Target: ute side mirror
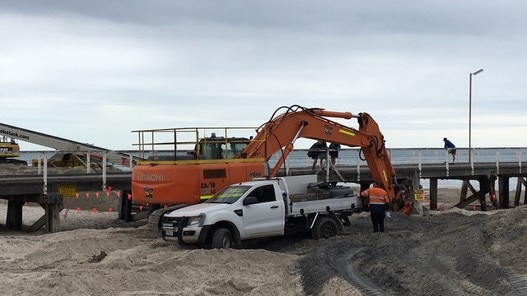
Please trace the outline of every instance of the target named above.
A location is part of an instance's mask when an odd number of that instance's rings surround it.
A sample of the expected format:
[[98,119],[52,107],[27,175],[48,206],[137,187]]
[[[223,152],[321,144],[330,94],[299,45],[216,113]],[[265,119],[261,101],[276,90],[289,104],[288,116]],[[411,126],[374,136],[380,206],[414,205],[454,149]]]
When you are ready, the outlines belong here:
[[249,196],[244,199],[243,204],[245,206],[254,204],[258,203],[258,201],[257,197],[253,196]]

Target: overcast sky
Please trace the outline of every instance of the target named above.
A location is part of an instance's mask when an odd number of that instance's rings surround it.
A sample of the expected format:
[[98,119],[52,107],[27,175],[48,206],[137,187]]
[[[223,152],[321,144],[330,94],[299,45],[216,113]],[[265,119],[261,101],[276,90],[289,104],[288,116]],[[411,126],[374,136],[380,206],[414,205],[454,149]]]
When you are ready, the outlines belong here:
[[[279,106],[299,105],[337,111],[368,112],[378,123],[390,148],[443,147],[442,137],[448,137],[459,147],[468,147],[469,91],[469,73],[485,69],[472,80],[472,147],[526,147],[527,105],[527,84],[523,70],[527,70],[527,1],[460,1],[286,1],[174,1],[168,0],[130,1],[0,1],[0,122],[116,150],[135,149],[137,137],[132,130],[197,126],[260,126]],[[355,119],[345,123],[357,128]],[[31,145],[20,142],[23,150]]]

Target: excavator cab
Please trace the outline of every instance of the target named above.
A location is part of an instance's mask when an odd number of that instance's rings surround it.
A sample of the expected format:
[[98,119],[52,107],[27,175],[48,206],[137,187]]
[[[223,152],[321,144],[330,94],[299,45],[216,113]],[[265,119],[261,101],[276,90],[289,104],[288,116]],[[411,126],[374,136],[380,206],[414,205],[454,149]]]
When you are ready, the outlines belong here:
[[146,160],[149,166],[153,162],[211,160],[232,159],[238,154],[249,144],[252,138],[245,137],[246,134],[253,135],[255,128],[249,127],[191,127],[189,128],[157,129],[151,130],[143,130],[133,131],[138,133],[139,143],[135,145],[139,147],[139,158]]
[[232,159],[236,155],[240,153],[247,145],[250,141],[250,139],[242,137],[231,137],[227,138],[223,137],[218,137],[213,133],[211,137],[201,138],[194,151],[200,160],[223,159]]

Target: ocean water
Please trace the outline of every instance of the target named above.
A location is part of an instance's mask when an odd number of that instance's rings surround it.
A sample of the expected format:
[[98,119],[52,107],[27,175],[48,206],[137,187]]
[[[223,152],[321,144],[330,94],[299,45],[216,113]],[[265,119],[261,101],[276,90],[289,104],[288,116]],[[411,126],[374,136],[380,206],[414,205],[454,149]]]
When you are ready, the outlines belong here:
[[[394,148],[388,150],[393,164],[429,164],[449,162],[453,159],[444,148]],[[517,162],[523,166],[522,163],[527,162],[527,148],[473,148],[471,157],[472,162],[489,162],[493,163],[506,162]],[[348,166],[367,165],[366,161],[361,159],[358,148],[347,148],[339,151],[339,157],[335,166]],[[304,168],[311,167],[313,161],[307,155],[307,149],[294,149],[285,162],[286,168]],[[50,158],[57,152],[53,151],[25,151],[21,153],[20,160],[24,160],[31,164],[32,159],[44,158],[45,157]],[[456,158],[456,162],[465,163],[469,163],[469,156],[468,149],[464,148],[457,148]],[[461,181],[455,180],[438,180],[440,187],[447,188],[461,188]],[[136,151],[119,151],[135,157],[140,154]],[[421,179],[421,185],[426,189],[429,185],[428,179]],[[517,182],[517,178],[511,178],[510,188],[515,188]],[[278,152],[270,158],[271,165],[275,163],[279,153]],[[473,185],[477,188],[476,181]]]

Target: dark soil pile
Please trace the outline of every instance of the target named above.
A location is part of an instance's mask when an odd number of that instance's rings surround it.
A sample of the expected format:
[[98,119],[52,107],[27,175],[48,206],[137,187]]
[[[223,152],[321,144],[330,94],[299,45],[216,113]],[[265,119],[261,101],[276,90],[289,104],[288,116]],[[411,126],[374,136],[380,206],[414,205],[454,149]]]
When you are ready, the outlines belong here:
[[524,254],[527,248],[525,244],[527,237],[527,206],[512,209],[481,213],[456,209],[441,213],[406,216],[400,213],[394,213],[386,222],[387,233],[373,233],[369,216],[365,213],[359,215],[352,220],[352,225],[344,235],[332,239],[319,241],[291,241],[291,245],[279,247],[286,251],[305,255],[300,264],[305,293],[309,295],[322,295],[324,287],[333,278],[340,278],[360,290],[363,295],[526,295],[527,279],[527,266]]

